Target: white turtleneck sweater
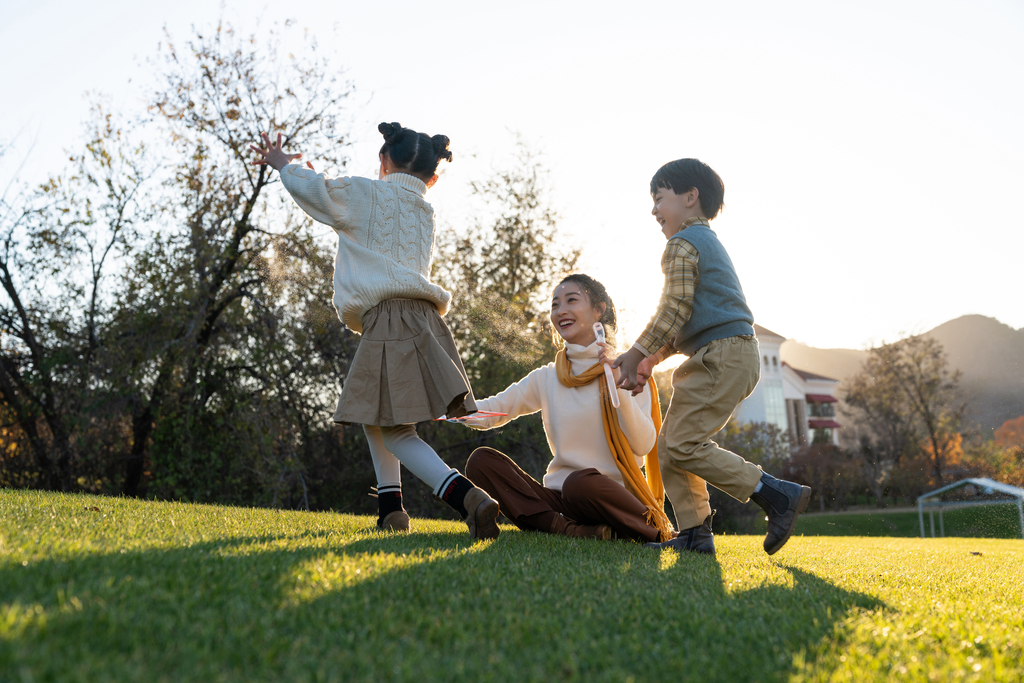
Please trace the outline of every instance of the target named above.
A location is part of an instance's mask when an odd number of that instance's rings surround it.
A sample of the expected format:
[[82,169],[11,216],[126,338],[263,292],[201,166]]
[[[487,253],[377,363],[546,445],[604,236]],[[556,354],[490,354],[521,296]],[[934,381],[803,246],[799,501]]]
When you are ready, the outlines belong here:
[[[574,388],[565,387],[558,379],[553,362],[533,371],[495,396],[477,401],[478,410],[506,413],[508,417],[476,418],[466,423],[474,429],[490,429],[503,425],[519,416],[541,411],[544,428],[553,457],[543,479],[544,487],[560,491],[567,476],[578,469],[594,468],[621,484],[623,481],[606,439],[602,422],[598,382],[606,381],[603,375],[585,386]],[[621,388],[618,392],[620,404],[617,414],[619,424],[639,464],[643,465],[642,457],[655,446],[657,435],[651,415],[651,401],[649,389],[635,397]],[[596,342],[587,347],[567,343],[566,349],[574,376],[581,374],[597,362],[598,348]]]
[[299,206],[314,219],[338,231],[338,248],[335,264],[333,302],[343,323],[356,332],[362,333],[362,317],[368,310],[384,300],[395,298],[424,299],[433,302],[442,316],[447,312],[451,299],[450,293],[429,281],[435,225],[433,208],[424,199],[426,184],[412,175],[397,172],[379,180],[357,177],[330,178],[299,165],[289,164],[279,171],[283,184]]

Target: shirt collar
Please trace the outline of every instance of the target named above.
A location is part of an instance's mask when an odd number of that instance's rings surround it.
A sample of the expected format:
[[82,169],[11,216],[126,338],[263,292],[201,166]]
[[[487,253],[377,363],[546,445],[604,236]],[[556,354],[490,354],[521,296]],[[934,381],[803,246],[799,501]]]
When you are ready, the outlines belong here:
[[392,173],[385,176],[383,181],[396,184],[406,189],[413,191],[422,196],[424,195],[427,189],[426,184],[421,180],[412,175],[404,173]]
[[680,231],[685,229],[694,225],[702,225],[705,227],[711,228],[709,224],[708,219],[701,217],[691,217],[685,221],[680,228]]

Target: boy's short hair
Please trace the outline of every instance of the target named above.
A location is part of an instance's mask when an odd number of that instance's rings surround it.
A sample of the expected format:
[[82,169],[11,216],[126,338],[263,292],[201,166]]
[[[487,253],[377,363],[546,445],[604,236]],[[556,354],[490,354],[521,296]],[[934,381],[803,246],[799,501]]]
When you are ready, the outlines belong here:
[[653,196],[659,188],[668,188],[676,194],[683,194],[694,188],[698,189],[698,199],[705,217],[709,219],[716,218],[724,204],[724,183],[720,177],[711,167],[697,159],[687,158],[676,160],[663,165],[652,178],[650,188]]

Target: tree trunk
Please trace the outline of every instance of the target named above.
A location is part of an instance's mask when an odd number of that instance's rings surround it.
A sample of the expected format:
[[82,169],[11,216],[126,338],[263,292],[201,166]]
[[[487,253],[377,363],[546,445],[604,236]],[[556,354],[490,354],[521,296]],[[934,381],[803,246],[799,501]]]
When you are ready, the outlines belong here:
[[147,443],[153,429],[153,414],[151,408],[148,404],[145,409],[133,418],[133,442],[129,457],[125,466],[125,479],[123,487],[123,494],[135,498],[138,494],[139,486],[144,469],[144,459]]

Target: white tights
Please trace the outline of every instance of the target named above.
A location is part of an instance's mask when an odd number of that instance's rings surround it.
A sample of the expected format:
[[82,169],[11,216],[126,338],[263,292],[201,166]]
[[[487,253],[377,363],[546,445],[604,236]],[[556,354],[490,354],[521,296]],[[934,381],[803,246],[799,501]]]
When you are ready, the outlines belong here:
[[415,426],[410,424],[391,427],[382,427],[370,425],[362,425],[369,445],[379,487],[387,485],[400,485],[401,479],[399,463],[404,464],[412,473],[431,487],[435,495],[439,495],[441,488],[455,471],[446,465],[433,449],[418,437]]

